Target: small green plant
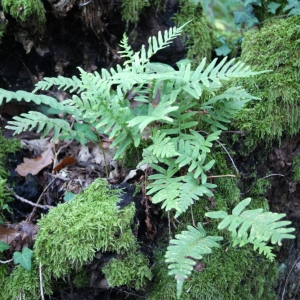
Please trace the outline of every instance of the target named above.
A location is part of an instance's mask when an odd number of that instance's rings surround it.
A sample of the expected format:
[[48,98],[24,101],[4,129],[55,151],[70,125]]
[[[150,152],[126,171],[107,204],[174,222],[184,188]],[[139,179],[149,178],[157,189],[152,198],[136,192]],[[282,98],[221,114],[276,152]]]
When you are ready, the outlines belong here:
[[[207,66],[205,58],[194,71],[190,62],[182,61],[177,64],[178,69],[159,63],[150,63],[150,57],[167,46],[182,32],[183,26],[149,38],[147,49],[143,46],[139,52],[134,52],[128,44],[126,36],[121,43],[123,50],[119,51],[126,60],[123,66],[117,65],[115,69],[106,70],[102,69],[100,73],[88,73],[80,68],[81,77],[66,78],[61,76],[57,78],[45,78],[36,84],[35,92],[39,90],[48,90],[54,85],[61,89],[68,89],[73,95],[71,99],[60,102],[51,97],[22,91],[11,92],[0,89],[0,101],[13,99],[31,101],[39,104],[43,103],[70,115],[76,120],[73,129],[67,121],[60,119],[51,119],[38,112],[30,112],[14,119],[8,127],[17,133],[37,126],[43,137],[53,129],[53,139],[77,139],[84,144],[88,139],[95,140],[101,134],[107,134],[113,141],[111,147],[115,149],[115,159],[121,156],[124,151],[133,145],[138,147],[146,130],[150,134],[151,144],[143,150],[143,159],[140,164],[147,164],[156,172],[148,178],[147,194],[152,196],[152,203],[161,203],[165,211],[174,211],[176,219],[193,204],[206,196],[213,196],[211,189],[217,186],[208,181],[207,172],[213,167],[215,160],[207,158],[214,144],[226,126],[249,101],[257,98],[249,94],[240,85],[223,90],[223,82],[233,78],[243,78],[267,72],[255,72],[241,62],[235,63],[233,59],[229,61],[225,58],[218,62],[217,58]],[[47,217],[53,219],[52,225],[48,222],[47,230],[43,229],[45,217],[39,222],[40,230],[35,246],[38,261],[45,263],[57,278],[67,273],[69,263],[74,269],[93,257],[94,249],[122,251],[111,246],[109,241],[103,245],[103,240],[112,237],[106,231],[101,233],[96,245],[91,242],[87,245],[88,235],[84,239],[85,243],[83,248],[82,235],[88,230],[80,229],[77,233],[78,224],[71,222],[65,227],[61,217],[57,220],[51,210]],[[212,217],[225,218],[231,232],[238,232],[233,237],[233,243],[243,245],[249,242],[272,259],[271,249],[266,245],[270,238],[272,243],[280,243],[282,238],[294,238],[287,233],[294,229],[283,229],[289,222],[274,222],[279,219],[271,213],[263,213],[259,210],[252,210],[241,213],[247,204],[244,199],[233,211],[232,218],[224,212],[215,212],[208,216]],[[216,236],[207,236],[200,223],[197,228],[191,226],[171,241],[165,260],[169,262],[170,274],[175,276],[177,283],[177,297],[181,296],[184,279],[192,272],[193,260],[211,252],[211,247],[219,247],[217,242],[223,238]],[[54,233],[62,229],[71,236],[75,243],[71,245],[52,238],[62,236]],[[211,130],[204,137],[198,127],[198,114]],[[135,101],[140,102],[139,108],[134,111],[125,95],[133,91]],[[77,196],[66,205],[72,205],[77,198],[78,205],[74,213],[80,214],[83,209]],[[155,107],[151,104],[159,89],[161,95],[159,104]],[[263,231],[254,231],[260,218],[265,221]],[[72,255],[62,263],[59,259],[63,250],[66,256],[72,251]],[[83,125],[92,127],[92,131],[78,129]],[[96,228],[93,237],[97,237],[100,231]],[[92,203],[87,202],[84,208],[92,207]],[[90,220],[85,220],[87,226],[94,223]],[[126,238],[126,232],[122,232],[120,238]],[[54,210],[68,208],[60,206]],[[98,211],[94,206],[91,211]],[[115,228],[108,231],[114,232]]]

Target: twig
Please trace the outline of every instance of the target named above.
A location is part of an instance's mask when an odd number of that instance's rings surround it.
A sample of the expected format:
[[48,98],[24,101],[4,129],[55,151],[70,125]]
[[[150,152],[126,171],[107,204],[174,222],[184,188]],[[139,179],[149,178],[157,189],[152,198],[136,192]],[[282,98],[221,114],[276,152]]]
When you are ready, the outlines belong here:
[[[55,178],[54,179],[50,181],[50,182],[43,191],[39,197],[36,203],[38,206],[40,202],[42,198],[42,197],[45,193],[46,191],[53,182],[54,182]],[[35,206],[33,210],[29,216],[27,217],[26,221],[29,222],[35,211],[37,206]]]
[[32,205],[32,206],[37,207],[44,209],[49,209],[53,208],[53,206],[45,205],[40,205],[30,201],[26,199],[15,194],[14,193],[14,197],[19,200],[25,203]]
[[[217,140],[214,140],[222,147],[229,157],[237,173],[239,174],[239,171],[236,166],[231,156],[223,144]],[[200,132],[202,132],[206,134],[207,136],[208,134],[208,133],[204,131],[200,130]]]
[[6,261],[2,261],[0,260],[1,265],[2,264],[6,264],[13,261],[13,257],[12,259]]
[[42,266],[40,261],[39,266],[39,273],[40,285],[41,299],[44,300],[43,286],[42,275]]
[[193,214],[192,205],[190,206],[191,212],[192,222],[194,227],[197,229],[197,226],[195,224],[194,215]]
[[274,176],[280,176],[284,177],[286,175],[280,174],[270,174],[264,177],[263,178],[263,179]]
[[207,176],[207,178],[218,178],[227,177],[231,177],[236,178],[236,175],[233,175],[230,174],[226,175],[217,175]]

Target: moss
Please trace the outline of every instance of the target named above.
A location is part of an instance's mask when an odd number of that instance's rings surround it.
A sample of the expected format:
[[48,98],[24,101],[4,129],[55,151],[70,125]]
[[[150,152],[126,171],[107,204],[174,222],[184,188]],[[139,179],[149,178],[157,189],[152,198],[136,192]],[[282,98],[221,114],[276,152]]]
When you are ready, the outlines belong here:
[[[21,299],[40,300],[40,288],[39,269],[35,259],[33,257],[33,262],[32,269],[29,271],[25,270],[22,266],[18,265],[6,279],[1,288],[1,300],[10,300]],[[43,272],[43,289],[44,293],[48,295],[52,293],[52,290],[50,284],[50,279],[47,273]]]
[[7,189],[6,180],[9,175],[9,173],[5,170],[7,169],[7,165],[9,162],[7,157],[9,153],[10,154],[13,153],[21,149],[21,147],[20,142],[16,139],[8,139],[4,138],[0,131],[0,146],[1,144],[0,151],[0,221],[1,219],[2,213],[4,209],[8,209],[7,204],[8,203],[14,199],[11,196],[11,192]]
[[184,28],[184,31],[188,37],[187,45],[188,49],[187,57],[193,61],[194,65],[198,65],[205,56],[209,62],[210,61],[213,48],[212,28],[207,18],[204,16],[202,7],[200,3],[195,4],[191,1],[181,0],[180,3],[181,6],[180,13],[176,14],[174,18],[177,24],[180,26],[187,22],[187,21],[192,20],[189,25]]
[[8,159],[7,158],[8,154],[15,153],[15,152],[20,150],[21,149],[21,145],[19,140],[15,139],[6,139],[8,138],[4,138],[0,130],[0,146],[1,144],[0,151],[0,177],[2,177],[2,179],[6,179],[9,175],[7,171],[6,170],[6,164],[8,163]]
[[238,82],[239,85],[243,85],[248,92],[262,99],[261,101],[251,102],[237,117],[234,126],[242,130],[246,133],[246,146],[251,152],[261,141],[269,145],[273,141],[280,141],[284,135],[291,136],[300,131],[300,108],[298,104],[300,95],[300,87],[298,83],[300,76],[299,62],[300,56],[299,48],[300,38],[300,30],[299,17],[295,16],[284,19],[272,19],[260,30],[250,30],[243,40],[242,47],[242,61],[258,70],[273,70],[273,72],[263,74],[252,78],[248,78]]
[[125,285],[125,286],[133,288],[137,290],[143,288],[147,284],[148,280],[152,280],[152,275],[150,270],[148,266],[150,261],[141,253],[130,253],[126,256],[123,256],[118,259],[112,259],[102,270],[105,275],[108,282],[111,287],[121,286]]
[[84,288],[88,286],[89,285],[90,277],[90,276],[86,269],[83,269],[76,273],[72,276],[72,283],[73,283],[75,287],[80,288]]
[[3,11],[7,13],[10,13],[12,17],[23,22],[27,21],[31,18],[33,18],[38,22],[36,23],[41,24],[45,23],[46,19],[45,15],[46,11],[41,0],[1,0],[2,8],[3,6]]
[[[187,300],[228,300],[232,299],[237,300],[242,300],[246,299],[253,300],[272,300],[276,298],[275,291],[277,276],[277,264],[271,262],[260,256],[255,256],[252,250],[246,247],[239,249],[225,246],[219,249],[215,249],[211,255],[205,256],[201,262],[198,262],[198,270],[193,270],[192,274],[187,280],[184,286],[183,298]],[[160,299],[169,300],[176,299],[176,283],[173,277],[167,275],[167,266],[164,261],[163,253],[159,249],[156,253],[156,263],[153,271],[154,279],[152,283],[151,292],[147,299],[149,300]]]
[[299,153],[297,154],[293,157],[292,171],[293,173],[293,181],[298,182],[300,182],[300,153]]
[[85,263],[92,260],[96,251],[111,251],[119,254],[136,250],[136,240],[130,228],[135,212],[135,208],[133,204],[129,205],[120,211],[117,205],[119,198],[119,191],[108,189],[105,183],[102,179],[97,179],[94,183],[68,203],[58,205],[56,208],[50,210],[49,214],[42,216],[38,223],[39,227],[39,232],[36,239],[34,250],[38,261],[42,263],[46,271],[56,278],[63,277],[71,272],[71,270],[77,270]]

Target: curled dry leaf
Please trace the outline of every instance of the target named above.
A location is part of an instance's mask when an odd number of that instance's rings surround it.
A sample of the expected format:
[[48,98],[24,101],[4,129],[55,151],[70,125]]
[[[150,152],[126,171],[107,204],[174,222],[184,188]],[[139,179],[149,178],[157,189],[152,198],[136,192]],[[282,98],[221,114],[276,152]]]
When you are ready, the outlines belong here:
[[29,172],[30,174],[34,175],[38,174],[42,169],[49,165],[53,163],[54,158],[54,154],[52,149],[53,147],[53,143],[49,144],[46,151],[45,151],[40,155],[35,158],[31,159],[27,158],[23,158],[24,162],[18,165],[16,169],[19,175],[23,176],[25,177]]

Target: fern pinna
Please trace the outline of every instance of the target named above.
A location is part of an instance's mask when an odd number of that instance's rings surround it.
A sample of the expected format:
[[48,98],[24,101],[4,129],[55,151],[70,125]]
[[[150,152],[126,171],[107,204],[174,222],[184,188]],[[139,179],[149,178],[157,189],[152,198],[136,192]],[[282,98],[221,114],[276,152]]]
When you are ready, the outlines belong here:
[[[107,134],[113,141],[111,147],[115,149],[115,159],[119,158],[130,145],[139,146],[145,130],[149,133],[151,143],[143,151],[143,158],[140,164],[147,164],[155,171],[148,179],[147,194],[152,196],[152,203],[160,203],[166,211],[174,211],[176,219],[195,202],[206,196],[213,196],[212,189],[218,186],[207,181],[207,172],[214,166],[215,160],[206,161],[208,154],[226,126],[244,106],[247,102],[258,99],[246,92],[242,87],[236,86],[221,92],[222,82],[230,79],[247,77],[263,73],[253,71],[241,62],[235,63],[233,59],[213,60],[209,65],[204,58],[196,69],[192,71],[192,64],[187,60],[179,61],[176,68],[160,63],[150,63],[151,56],[169,45],[182,31],[183,27],[175,27],[148,39],[148,49],[144,45],[139,52],[133,52],[125,35],[120,45],[123,49],[120,53],[126,60],[123,66],[119,65],[109,70],[103,69],[99,72],[88,73],[79,67],[80,77],[67,78],[60,76],[56,78],[45,78],[36,84],[33,94],[24,91],[12,92],[0,89],[0,105],[4,101],[19,100],[32,101],[37,104],[45,104],[59,112],[71,115],[75,121],[73,128],[66,120],[50,118],[38,112],[30,112],[14,118],[7,127],[18,133],[24,130],[37,128],[45,136],[53,128],[53,139],[77,139],[84,145],[88,140],[97,141],[100,134]],[[224,218],[218,228],[227,228],[232,232],[233,246],[251,243],[268,257],[272,259],[271,247],[267,246],[267,241],[278,242],[283,238],[294,238],[288,233],[294,229],[283,228],[288,222],[277,222],[283,215],[276,215],[258,210],[241,212],[250,200],[244,200],[233,210],[233,214],[229,215],[225,212],[211,212],[206,215],[212,218]],[[170,243],[166,256],[171,275],[175,275],[177,283],[177,296],[180,297],[184,280],[191,272],[196,259],[211,252],[211,247],[218,247],[218,242],[223,238],[207,236],[200,222],[197,228],[189,226],[187,230],[178,235]],[[60,102],[50,96],[34,94],[38,91],[48,90],[54,86],[67,91],[72,95],[71,99]],[[210,126],[211,130],[205,137],[197,129],[199,117]],[[126,95],[132,94],[134,99],[141,105],[132,109]],[[157,94],[160,89],[160,101],[155,108],[152,103]]]

